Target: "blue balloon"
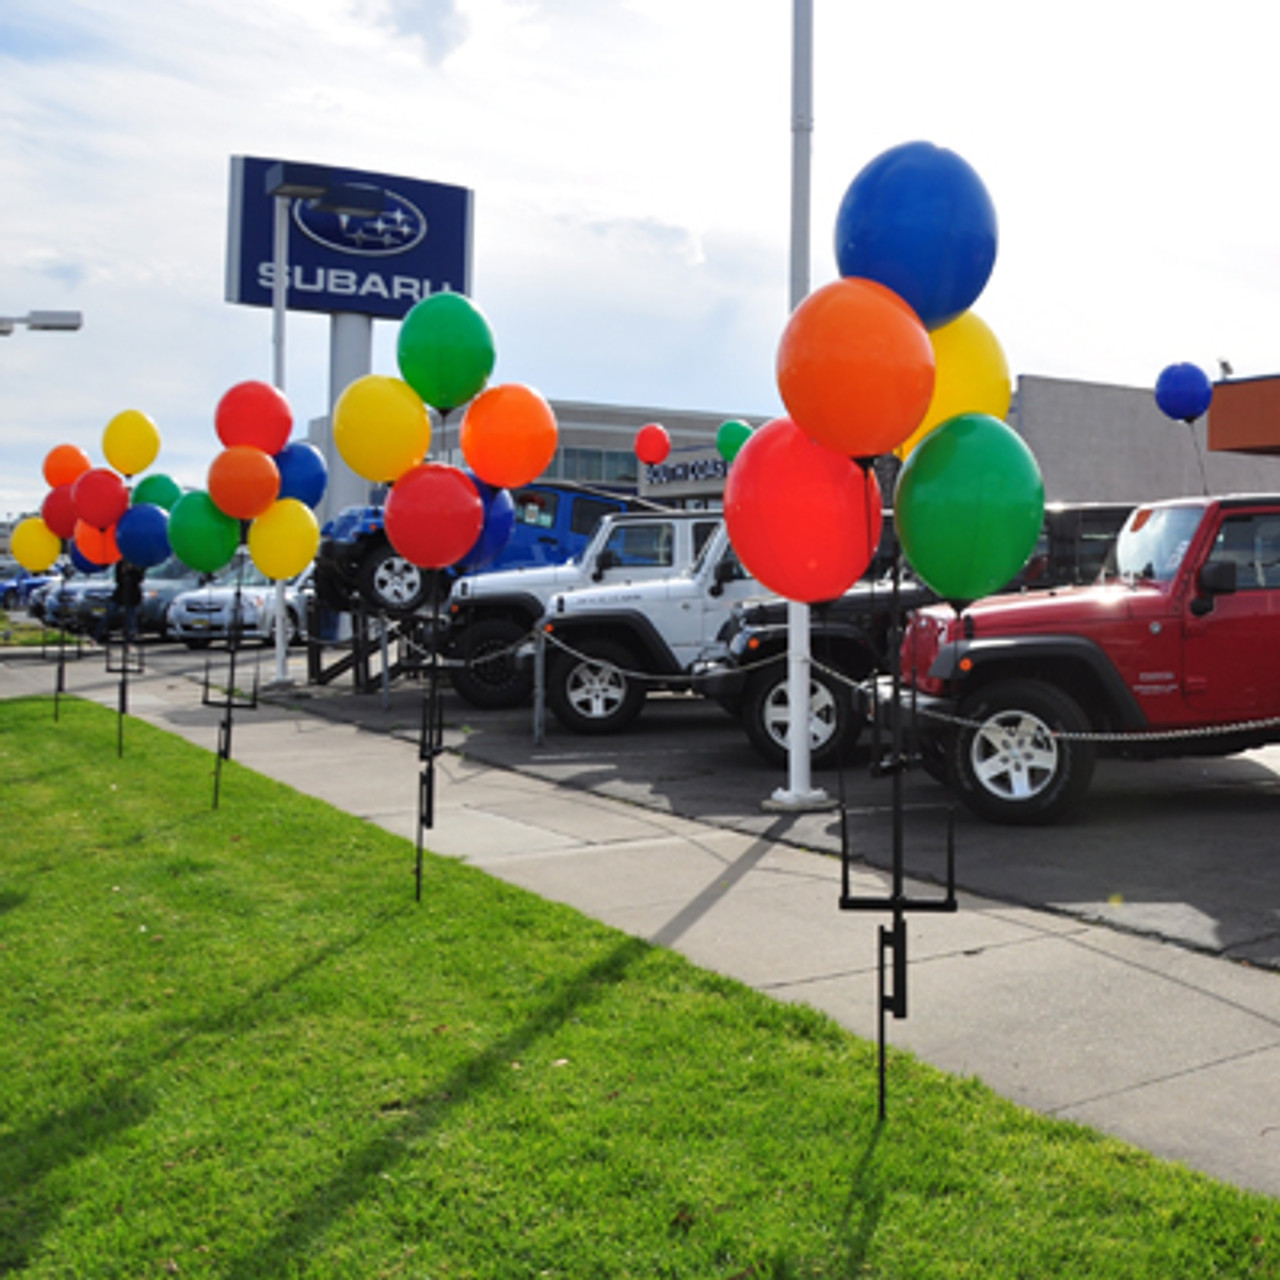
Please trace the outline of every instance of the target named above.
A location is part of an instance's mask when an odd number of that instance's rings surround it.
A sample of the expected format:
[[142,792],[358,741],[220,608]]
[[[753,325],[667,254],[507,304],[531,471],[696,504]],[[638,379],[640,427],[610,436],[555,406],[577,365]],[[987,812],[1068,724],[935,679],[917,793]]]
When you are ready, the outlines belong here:
[[495,560],[506,546],[511,536],[515,521],[515,506],[508,489],[495,489],[479,479],[470,470],[464,471],[475,485],[483,503],[484,517],[481,533],[467,554],[456,563],[458,573],[470,573],[478,571]]
[[835,247],[840,276],[869,278],[891,288],[914,309],[927,329],[935,329],[965,313],[983,290],[994,265],[997,248],[997,225],[993,202],[976,172],[957,154],[924,141],[896,146],[874,159],[856,176],[843,197],[836,220]]
[[314,509],[323,498],[327,485],[327,467],[323,455],[316,447],[305,441],[290,442],[274,457],[280,476],[279,499],[293,498]]
[[158,505],[144,503],[130,507],[119,519],[116,526],[116,542],[123,558],[139,568],[150,568],[163,562],[172,554],[168,533],[169,513]]
[[1212,385],[1208,376],[1197,366],[1188,362],[1167,366],[1158,377],[1155,388],[1155,397],[1158,406],[1165,415],[1173,419],[1193,422],[1208,410],[1213,394]]
[[74,568],[79,572],[87,574],[93,574],[101,571],[106,567],[89,560],[81,551],[73,539],[69,544],[69,557]]

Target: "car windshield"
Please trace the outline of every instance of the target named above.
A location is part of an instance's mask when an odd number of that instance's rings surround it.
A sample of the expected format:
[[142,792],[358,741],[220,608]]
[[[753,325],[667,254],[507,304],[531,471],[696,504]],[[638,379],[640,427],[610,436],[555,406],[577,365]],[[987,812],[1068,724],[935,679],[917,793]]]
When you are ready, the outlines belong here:
[[250,561],[231,564],[222,570],[214,577],[212,585],[233,587],[238,584],[243,587],[257,587],[269,585],[274,581],[269,578]]
[[1141,507],[1134,511],[1119,535],[1109,555],[1104,575],[1131,582],[1143,580],[1168,582],[1176,575],[1193,535],[1201,522],[1205,509],[1203,504],[1165,507]]

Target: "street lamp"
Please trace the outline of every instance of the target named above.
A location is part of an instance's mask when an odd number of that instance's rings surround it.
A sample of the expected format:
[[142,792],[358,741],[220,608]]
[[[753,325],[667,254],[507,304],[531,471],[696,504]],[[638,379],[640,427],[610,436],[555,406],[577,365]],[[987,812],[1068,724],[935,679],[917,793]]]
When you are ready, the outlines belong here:
[[[307,200],[323,211],[358,217],[375,217],[381,212],[386,195],[381,188],[335,181],[331,170],[321,166],[281,161],[270,166],[264,178],[265,193],[273,199],[273,270],[272,293],[273,329],[273,384],[283,395],[285,391],[285,326],[287,306],[289,266],[288,262],[289,216],[293,200]],[[277,579],[275,594],[275,685],[288,685],[285,583]]]
[[78,311],[50,310],[31,311],[25,316],[12,317],[0,316],[0,336],[10,336],[19,324],[30,330],[43,331],[73,331],[81,328],[83,321],[82,313]]

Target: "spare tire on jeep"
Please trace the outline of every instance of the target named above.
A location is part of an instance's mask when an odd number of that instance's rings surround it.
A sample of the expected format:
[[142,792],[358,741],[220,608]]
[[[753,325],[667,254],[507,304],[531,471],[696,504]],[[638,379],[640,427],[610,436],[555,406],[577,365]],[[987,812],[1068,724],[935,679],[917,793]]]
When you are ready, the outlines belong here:
[[358,589],[367,606],[373,611],[393,615],[406,615],[414,613],[426,602],[430,592],[431,580],[429,573],[400,556],[385,537],[377,540],[362,558],[357,574]]

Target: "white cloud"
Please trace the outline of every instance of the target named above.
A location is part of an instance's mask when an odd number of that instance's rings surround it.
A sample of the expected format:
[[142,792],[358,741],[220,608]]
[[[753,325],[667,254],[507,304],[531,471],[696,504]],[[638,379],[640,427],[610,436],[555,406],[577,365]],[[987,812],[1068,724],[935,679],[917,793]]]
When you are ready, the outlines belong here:
[[[165,442],[160,464],[197,481],[214,452],[212,409],[229,384],[270,374],[269,317],[222,301],[229,155],[277,156],[455,182],[476,190],[476,299],[496,324],[501,378],[531,382],[551,395],[763,414],[776,410],[772,355],[785,318],[790,165],[790,5],[780,0],[176,0],[8,0],[0,14],[0,176],[5,193],[0,255],[0,312],[74,306],[87,314],[80,334],[19,333],[0,341],[0,512],[39,502],[42,453],[65,438],[97,452],[102,425],[124,406],[156,416]],[[1210,18],[1181,2],[1152,8],[1087,0],[1063,10],[994,0],[873,7],[815,0],[812,283],[832,278],[831,226],[842,191],[859,168],[888,145],[923,137],[958,150],[983,174],[1001,217],[1001,257],[979,309],[1001,338],[1015,371],[1146,384],[1170,361],[1231,359],[1240,375],[1277,369],[1276,175],[1269,158],[1274,99],[1262,3],[1224,0]],[[319,317],[290,318],[289,394],[302,421],[326,409],[326,329]],[[391,373],[393,326],[380,324],[375,361]]]

